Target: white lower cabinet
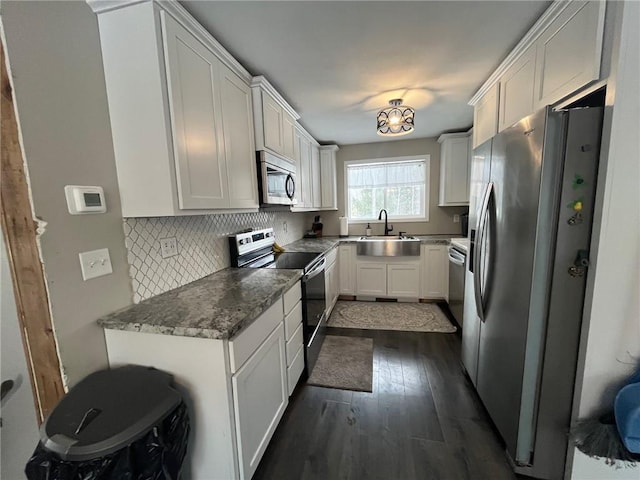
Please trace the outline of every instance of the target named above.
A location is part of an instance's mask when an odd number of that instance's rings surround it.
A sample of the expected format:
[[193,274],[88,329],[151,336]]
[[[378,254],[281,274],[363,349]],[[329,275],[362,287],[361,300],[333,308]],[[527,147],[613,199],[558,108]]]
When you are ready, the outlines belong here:
[[190,476],[193,480],[234,479],[247,480],[251,478],[288,404],[288,397],[293,390],[304,368],[304,353],[302,335],[301,286],[298,282],[252,323],[231,340],[221,340],[105,329],[105,335],[110,367],[132,364],[154,367],[172,374],[178,387],[185,392],[193,431],[189,446]]
[[356,295],[361,296],[374,296],[379,297],[387,295],[387,271],[386,264],[375,262],[364,262],[358,261],[356,264]]
[[356,263],[356,295],[362,297],[385,297],[418,299],[420,295],[420,257],[389,258],[381,257],[359,257]]
[[355,280],[356,276],[355,267],[356,245],[350,244],[344,244],[338,246],[339,266],[339,277],[338,281],[339,287],[339,294],[344,295],[355,295]]
[[448,299],[448,269],[449,265],[448,262],[447,245],[429,244],[421,246],[422,276],[422,288],[421,297],[427,299]]
[[420,294],[420,267],[419,263],[404,263],[402,264],[387,264],[387,295],[391,297],[404,297],[419,298]]
[[286,374],[284,333],[283,324],[279,325],[257,350],[232,377],[234,407],[240,471],[241,478],[248,479],[253,475],[288,403],[288,388]]

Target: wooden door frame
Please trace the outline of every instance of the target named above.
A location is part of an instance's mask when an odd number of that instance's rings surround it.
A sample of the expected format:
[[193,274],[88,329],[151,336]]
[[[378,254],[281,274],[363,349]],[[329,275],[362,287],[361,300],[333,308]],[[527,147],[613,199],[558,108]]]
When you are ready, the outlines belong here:
[[8,73],[8,59],[5,54],[4,33],[0,22],[2,38],[0,45],[1,91],[0,122],[1,134],[0,187],[0,213],[2,229],[6,245],[22,339],[33,392],[38,424],[43,421],[65,392],[51,316],[47,287],[39,250],[29,188],[25,173],[25,163],[23,158],[11,79]]

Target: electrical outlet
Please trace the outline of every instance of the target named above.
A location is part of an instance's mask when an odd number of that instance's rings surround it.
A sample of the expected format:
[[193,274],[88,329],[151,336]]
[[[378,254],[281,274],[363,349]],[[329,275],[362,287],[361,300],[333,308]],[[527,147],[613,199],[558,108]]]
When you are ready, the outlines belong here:
[[454,215],[453,216],[453,223],[459,223],[460,221],[460,215],[456,215],[458,214]]
[[169,237],[167,238],[160,239],[160,244],[161,254],[162,258],[169,258],[178,255],[178,250],[176,237]]
[[97,250],[79,253],[79,257],[83,279],[84,281],[97,277],[110,274],[112,273],[112,266],[110,260],[109,250],[105,248]]
[[283,230],[286,234],[288,231],[288,225],[286,221],[283,221]]

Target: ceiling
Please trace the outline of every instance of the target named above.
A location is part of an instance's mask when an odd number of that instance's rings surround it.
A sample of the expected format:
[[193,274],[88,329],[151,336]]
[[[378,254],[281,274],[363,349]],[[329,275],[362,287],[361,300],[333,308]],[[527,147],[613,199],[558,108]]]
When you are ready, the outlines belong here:
[[472,125],[473,111],[467,102],[547,7],[549,1],[412,1],[408,2],[392,1],[180,1],[182,5],[253,75],[264,75],[301,116],[300,123],[321,143],[355,144],[389,140],[376,134],[376,113],[394,98],[403,98],[405,104],[415,108],[415,132],[397,139],[433,137],[444,132],[466,130]]

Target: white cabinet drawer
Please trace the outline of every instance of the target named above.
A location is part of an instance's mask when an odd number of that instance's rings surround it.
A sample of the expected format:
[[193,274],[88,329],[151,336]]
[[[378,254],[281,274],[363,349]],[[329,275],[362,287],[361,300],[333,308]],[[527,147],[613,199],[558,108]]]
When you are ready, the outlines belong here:
[[248,327],[236,337],[229,342],[231,371],[235,373],[256,350],[283,319],[282,308],[282,300],[280,298]]
[[300,299],[295,307],[286,315],[285,320],[285,336],[286,340],[292,339],[291,338],[300,324],[301,326],[302,318],[302,307]]
[[290,340],[286,344],[286,352],[287,366],[291,365],[297,352],[303,344],[303,329],[301,323],[298,328],[295,332]]
[[298,381],[304,369],[304,357],[303,348],[301,347],[295,356],[291,364],[287,369],[288,379],[288,395],[290,396],[293,392]]
[[284,303],[284,312],[286,316],[296,305],[301,298],[302,294],[301,289],[301,282],[299,282],[285,293],[283,297]]

